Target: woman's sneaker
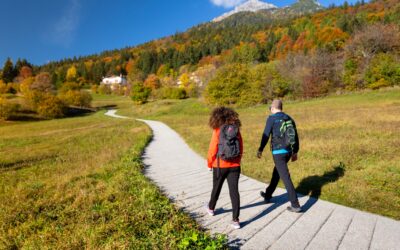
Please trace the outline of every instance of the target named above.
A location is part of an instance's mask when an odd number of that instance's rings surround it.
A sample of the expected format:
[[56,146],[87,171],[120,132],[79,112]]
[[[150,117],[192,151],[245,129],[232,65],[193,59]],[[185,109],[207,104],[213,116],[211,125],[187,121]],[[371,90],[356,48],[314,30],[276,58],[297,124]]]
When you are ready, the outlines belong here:
[[270,199],[272,199],[270,197],[266,197],[266,193],[262,191],[260,191],[260,196],[264,198],[264,202],[267,204],[270,203]]
[[211,210],[208,205],[207,203],[205,206],[207,212],[210,216],[214,216],[214,210]]
[[234,229],[240,229],[241,228],[239,220],[235,221],[233,221],[232,224],[231,224]]

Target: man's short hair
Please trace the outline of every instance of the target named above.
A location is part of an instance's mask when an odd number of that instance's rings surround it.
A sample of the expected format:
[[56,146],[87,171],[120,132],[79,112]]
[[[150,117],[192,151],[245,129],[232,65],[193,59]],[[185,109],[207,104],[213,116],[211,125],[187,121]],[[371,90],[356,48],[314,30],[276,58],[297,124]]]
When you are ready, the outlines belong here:
[[281,100],[277,99],[276,99],[272,101],[271,106],[272,107],[278,110],[283,110],[283,102]]

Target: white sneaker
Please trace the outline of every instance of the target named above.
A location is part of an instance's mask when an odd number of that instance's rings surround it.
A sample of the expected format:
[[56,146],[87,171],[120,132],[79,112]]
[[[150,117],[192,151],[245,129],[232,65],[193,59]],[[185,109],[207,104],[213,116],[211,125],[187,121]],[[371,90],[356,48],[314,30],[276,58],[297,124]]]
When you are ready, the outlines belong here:
[[208,205],[207,203],[205,206],[207,212],[210,216],[214,216],[214,210],[211,210]]
[[240,223],[239,221],[233,221],[231,224],[231,226],[235,229],[240,229],[241,228]]

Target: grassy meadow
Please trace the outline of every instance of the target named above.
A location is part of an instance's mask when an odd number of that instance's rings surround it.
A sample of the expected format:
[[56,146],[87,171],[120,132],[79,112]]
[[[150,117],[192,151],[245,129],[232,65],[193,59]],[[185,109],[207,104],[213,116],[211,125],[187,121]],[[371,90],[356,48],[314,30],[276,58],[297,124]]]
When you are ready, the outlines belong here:
[[[298,162],[290,164],[291,175],[297,190],[301,193],[309,195],[362,210],[400,219],[400,156],[397,152],[400,147],[400,90],[396,88],[372,92],[366,92],[335,96],[312,100],[289,102],[284,107],[284,111],[291,115],[296,121],[301,142],[301,147]],[[122,110],[120,114],[143,117],[163,121],[176,130],[194,150],[206,157],[211,131],[207,124],[211,108],[196,100],[168,101],[155,102],[129,109]],[[265,182],[269,182],[273,168],[273,163],[268,145],[265,149],[263,159],[259,160],[256,156],[267,115],[267,105],[255,107],[237,109],[243,124],[242,133],[244,140],[245,151],[242,166],[244,174]]]
[[[0,126],[0,249],[80,249],[84,248],[93,249],[129,248],[144,249],[204,248],[208,246],[221,249],[225,240],[221,237],[215,240],[201,230],[193,220],[173,206],[153,184],[142,175],[141,155],[151,136],[150,130],[144,124],[129,120],[120,120],[104,116],[104,110],[96,113],[80,117],[34,122],[2,122]],[[96,96],[94,106],[117,105],[122,109],[129,104],[124,98]]]

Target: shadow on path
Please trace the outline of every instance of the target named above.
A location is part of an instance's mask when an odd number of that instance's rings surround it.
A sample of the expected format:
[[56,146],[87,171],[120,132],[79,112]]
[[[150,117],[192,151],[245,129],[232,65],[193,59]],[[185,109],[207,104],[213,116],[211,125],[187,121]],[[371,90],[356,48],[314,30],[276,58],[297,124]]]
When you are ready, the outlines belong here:
[[313,206],[320,196],[321,192],[323,186],[329,183],[336,182],[340,178],[344,176],[345,172],[345,167],[344,163],[340,162],[339,165],[335,166],[333,170],[327,171],[321,176],[317,175],[310,176],[305,178],[301,181],[295,191],[304,195],[308,195],[311,197],[307,201],[303,206],[303,210],[306,211]]

